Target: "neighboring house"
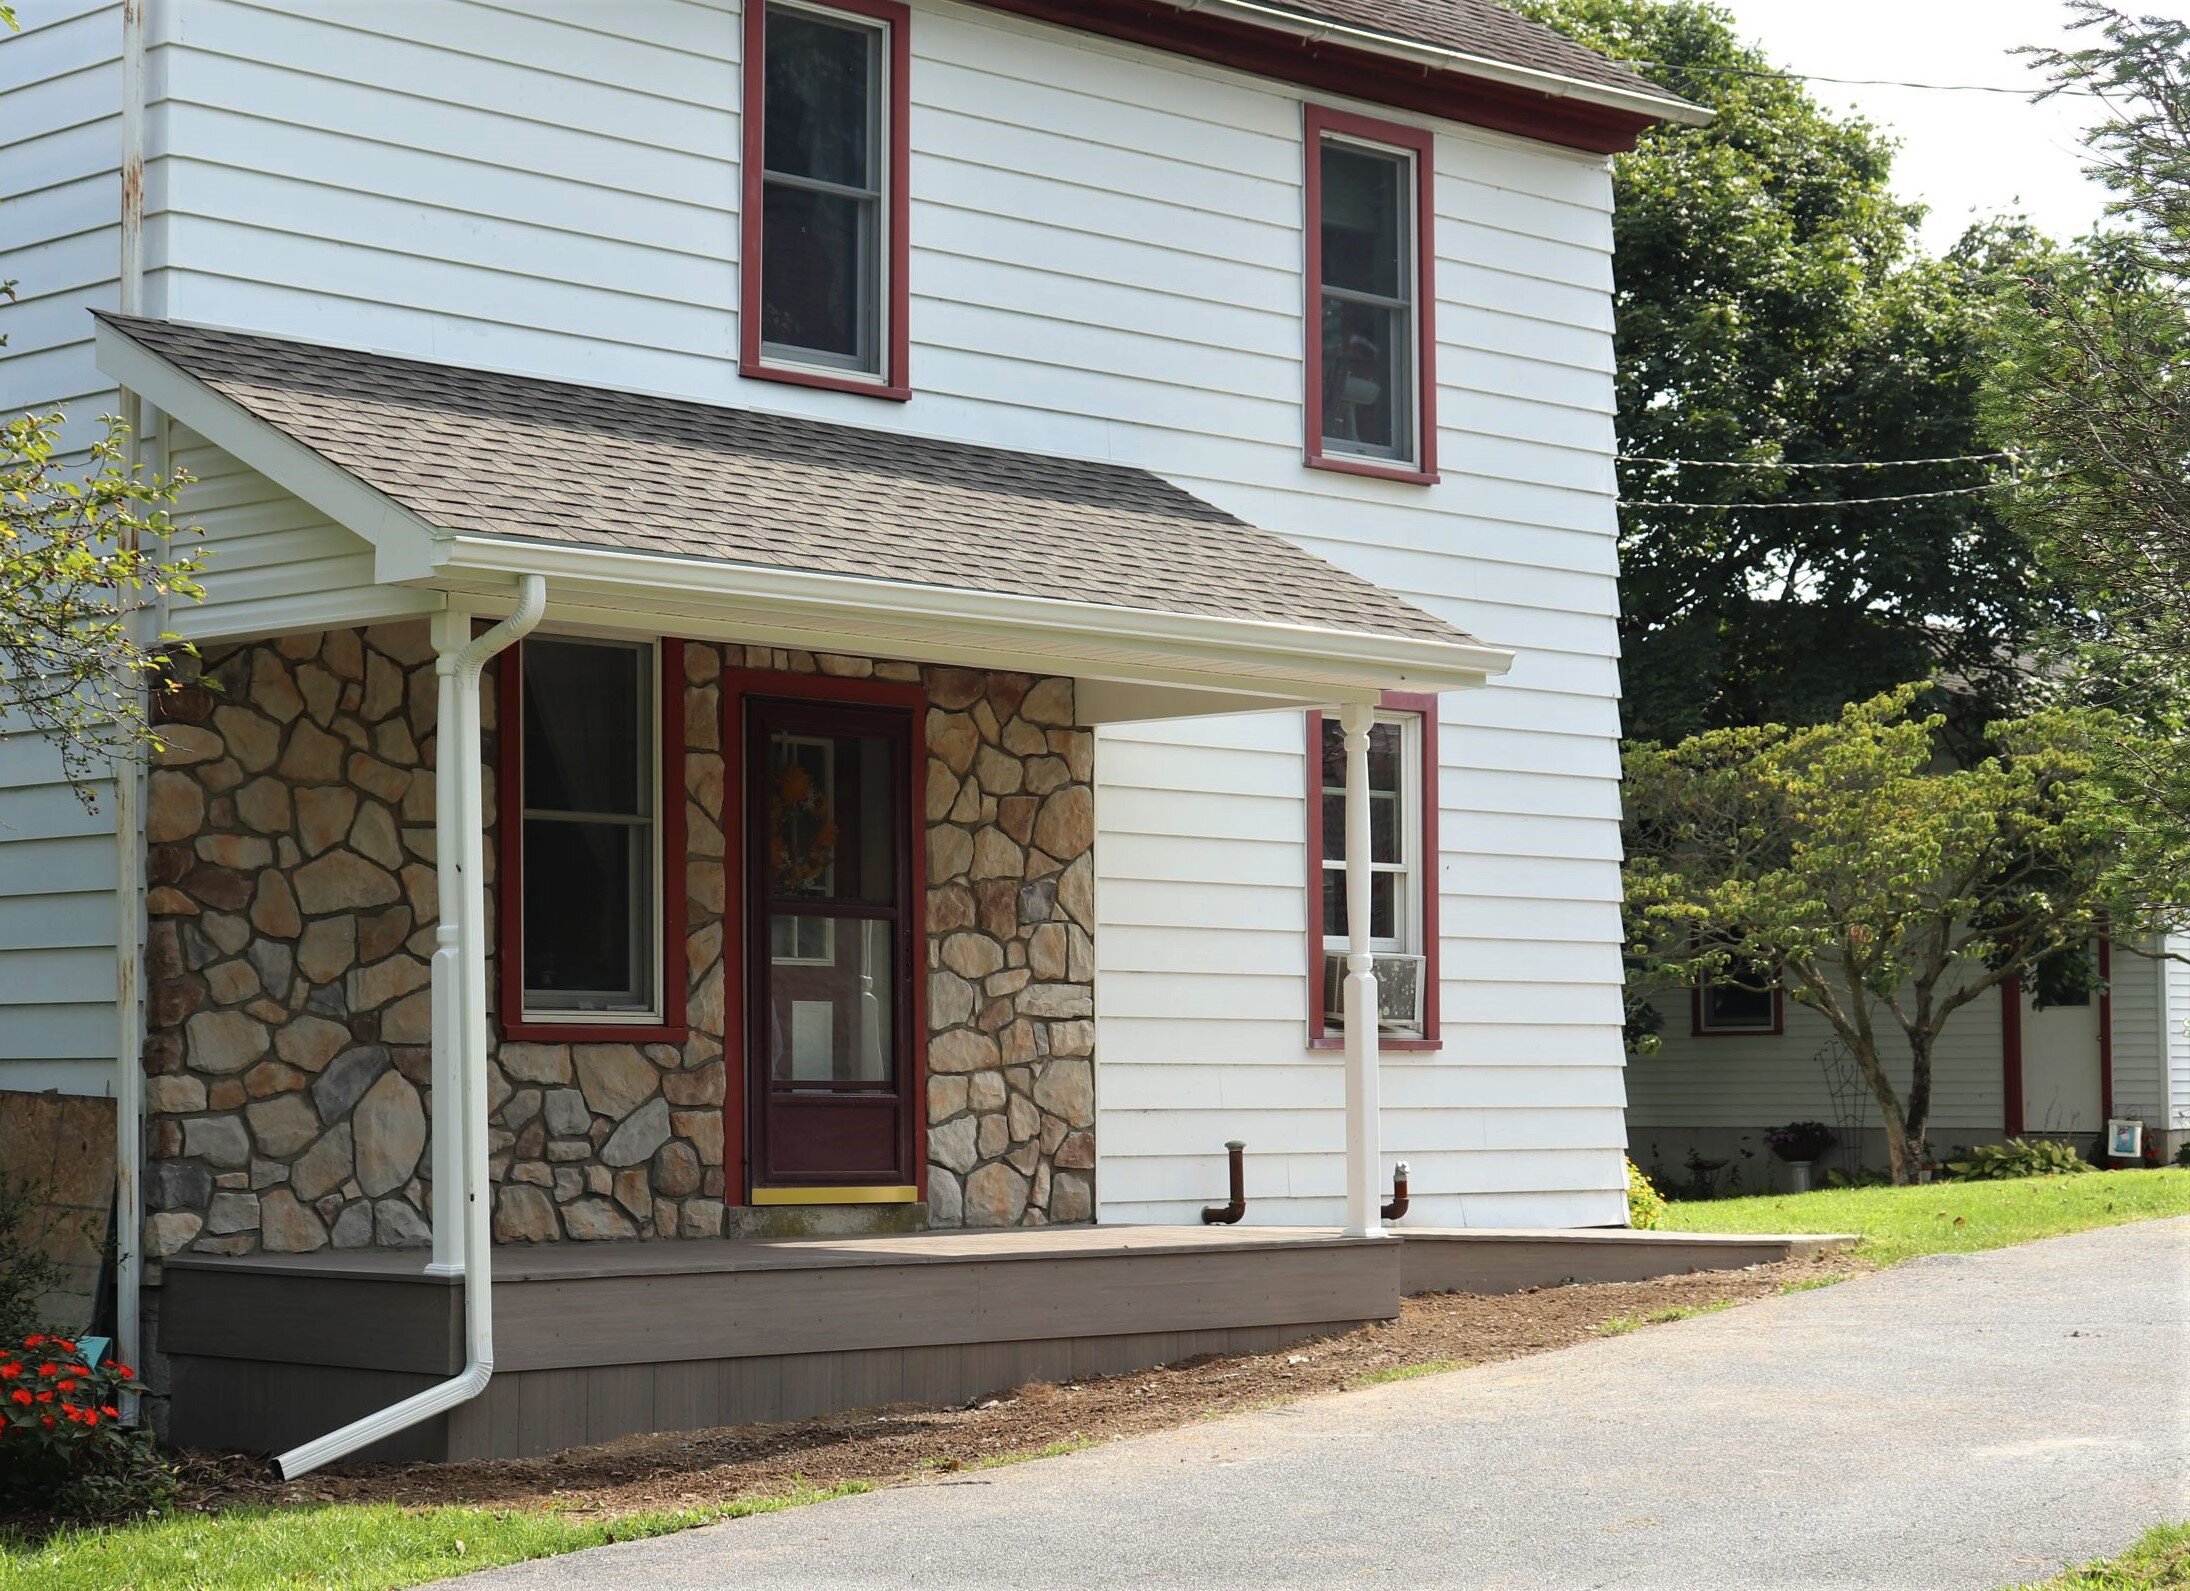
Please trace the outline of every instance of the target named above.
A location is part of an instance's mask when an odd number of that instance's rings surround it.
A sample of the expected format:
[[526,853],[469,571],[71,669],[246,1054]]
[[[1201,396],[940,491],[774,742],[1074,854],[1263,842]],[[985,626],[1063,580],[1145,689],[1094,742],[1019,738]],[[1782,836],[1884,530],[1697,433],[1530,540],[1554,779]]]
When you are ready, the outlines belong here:
[[[207,598],[170,616],[205,652],[122,844],[78,813],[35,746],[0,747],[10,826],[0,833],[0,1087],[118,1094],[131,1117],[142,1043],[147,1256],[378,1251],[458,1241],[462,1134],[430,1131],[441,1091],[477,1087],[498,1240],[697,1239],[793,1229],[1194,1220],[1224,1189],[1226,1139],[1247,1140],[1249,1222],[1371,1225],[1395,1158],[1412,1163],[1415,1220],[1443,1226],[1624,1223],[1609,153],[1692,106],[1487,0],[958,0],[365,5],[32,1],[0,56],[7,126],[5,407],[142,401],[151,461],[192,474],[184,511],[208,533]],[[1327,1012],[1346,948],[1384,964],[1382,1052]],[[131,951],[140,871],[148,916],[141,996]]]
[[[2108,1119],[2142,1120],[2152,1155],[2165,1159],[2190,1140],[2190,963],[2104,943],[2094,952],[2101,985],[2092,993],[2041,1006],[2017,980],[1979,997],[1948,1020],[1934,1059],[1929,1139],[1939,1154],[2015,1136],[2059,1137],[2097,1161]],[[1665,1021],[1657,1054],[1630,1060],[1628,1122],[1635,1162],[1667,1186],[1709,1183],[1717,1188],[1785,1186],[1785,1175],[1763,1142],[1767,1130],[1794,1120],[1824,1120],[1843,1140],[1827,1163],[1852,1171],[1887,1164],[1877,1109],[1826,1020],[1775,991],[1716,986],[1653,999]],[[1894,1066],[1888,1066],[1898,1088],[1907,1087],[1907,1062]]]

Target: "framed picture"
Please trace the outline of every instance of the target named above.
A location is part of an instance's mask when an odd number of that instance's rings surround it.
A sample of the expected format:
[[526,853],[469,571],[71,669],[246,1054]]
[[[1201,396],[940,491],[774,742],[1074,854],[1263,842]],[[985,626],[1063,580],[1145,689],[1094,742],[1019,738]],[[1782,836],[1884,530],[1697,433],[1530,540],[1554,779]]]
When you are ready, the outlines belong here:
[[2110,1159],[2138,1160],[2142,1158],[2144,1122],[2136,1119],[2109,1119],[2107,1126],[2107,1154]]

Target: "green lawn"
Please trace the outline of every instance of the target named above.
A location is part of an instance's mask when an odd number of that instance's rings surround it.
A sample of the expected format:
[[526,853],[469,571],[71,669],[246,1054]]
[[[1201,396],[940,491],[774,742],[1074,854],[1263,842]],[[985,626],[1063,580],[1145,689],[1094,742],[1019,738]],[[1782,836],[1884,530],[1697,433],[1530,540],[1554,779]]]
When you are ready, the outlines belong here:
[[1929,1252],[1973,1252],[2111,1224],[2190,1214],[2190,1168],[2124,1171],[2006,1181],[1940,1183],[1910,1188],[1870,1187],[1706,1201],[1676,1201],[1667,1206],[1666,1229],[1704,1232],[1859,1233],[1862,1256],[1885,1265]]
[[240,1591],[389,1591],[475,1570],[668,1532],[869,1489],[856,1485],[732,1503],[716,1509],[630,1516],[606,1522],[550,1512],[345,1505],[240,1510],[215,1516],[185,1515],[115,1527],[67,1532],[36,1545],[0,1541],[0,1587],[7,1591]]
[[2025,1591],[2182,1591],[2190,1586],[2190,1523],[2156,1526],[2118,1558],[2098,1561],[2065,1572]]

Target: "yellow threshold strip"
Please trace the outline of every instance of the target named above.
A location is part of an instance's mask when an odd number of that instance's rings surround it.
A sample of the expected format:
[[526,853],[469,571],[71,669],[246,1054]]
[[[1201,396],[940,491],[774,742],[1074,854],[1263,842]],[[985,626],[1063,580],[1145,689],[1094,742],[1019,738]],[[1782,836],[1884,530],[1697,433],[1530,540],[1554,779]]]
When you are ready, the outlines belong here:
[[751,1191],[750,1202],[755,1206],[886,1204],[909,1204],[919,1201],[916,1186],[867,1186],[852,1186],[779,1188],[756,1188]]

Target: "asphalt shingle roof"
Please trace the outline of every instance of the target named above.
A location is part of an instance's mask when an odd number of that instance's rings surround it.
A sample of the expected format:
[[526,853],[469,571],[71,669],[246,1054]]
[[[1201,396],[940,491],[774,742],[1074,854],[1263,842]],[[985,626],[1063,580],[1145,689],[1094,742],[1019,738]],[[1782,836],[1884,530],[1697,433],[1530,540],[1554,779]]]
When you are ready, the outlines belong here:
[[1272,9],[1341,23],[1402,40],[1465,52],[1503,64],[1556,74],[1603,87],[1672,100],[1671,92],[1565,35],[1488,0],[1260,0]]
[[1144,470],[431,363],[193,325],[108,314],[101,318],[162,359],[444,532],[590,546],[1034,598],[1061,598],[1138,610],[1294,624],[1335,631],[1455,643],[1472,639],[1437,618]]

